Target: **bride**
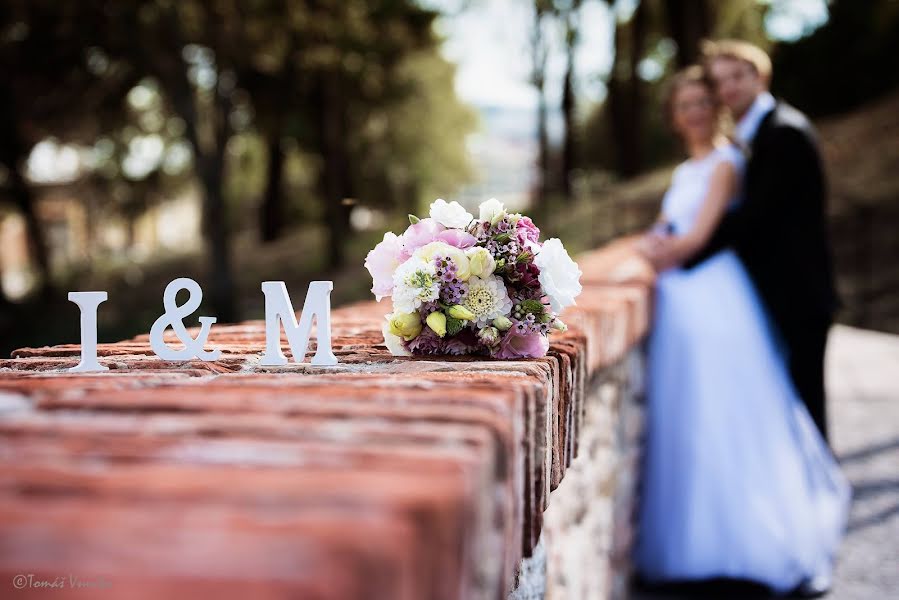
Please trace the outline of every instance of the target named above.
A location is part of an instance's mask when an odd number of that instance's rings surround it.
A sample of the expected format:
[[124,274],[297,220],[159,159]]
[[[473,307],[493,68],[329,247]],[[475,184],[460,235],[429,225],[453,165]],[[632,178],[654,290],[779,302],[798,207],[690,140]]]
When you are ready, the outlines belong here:
[[[673,583],[723,579],[750,580],[780,593],[800,589],[814,578],[829,577],[848,511],[849,489],[831,453],[792,386],[777,336],[744,268],[734,252],[726,249],[692,270],[671,269],[661,273],[657,281],[654,323],[649,345],[647,438],[635,563],[639,576],[648,583]],[[667,116],[688,150],[689,158],[677,168],[663,202],[659,226],[676,236],[676,254],[682,261],[701,249],[730,204],[738,200],[744,156],[719,133],[720,111],[711,86],[700,67],[691,67],[673,77],[666,106]],[[650,244],[654,234],[648,234],[641,243]]]

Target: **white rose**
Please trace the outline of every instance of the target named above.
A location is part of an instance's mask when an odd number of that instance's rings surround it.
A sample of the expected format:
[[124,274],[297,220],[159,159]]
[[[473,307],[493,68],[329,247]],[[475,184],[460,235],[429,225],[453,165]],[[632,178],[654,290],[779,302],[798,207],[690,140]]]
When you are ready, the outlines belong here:
[[442,199],[438,199],[430,206],[430,217],[447,228],[465,229],[473,219],[473,215],[465,210],[458,202],[454,201],[447,203]]
[[479,220],[490,222],[493,226],[505,217],[506,212],[503,204],[494,198],[492,198],[480,204],[479,211]]
[[582,272],[571,258],[560,240],[555,237],[545,241],[534,259],[534,264],[541,270],[538,279],[545,294],[549,297],[552,309],[559,314],[565,307],[576,304],[575,299],[583,289],[579,281]]
[[493,273],[496,267],[495,259],[489,251],[483,247],[474,247],[464,250],[469,261],[470,271],[470,275],[476,277],[485,278]]

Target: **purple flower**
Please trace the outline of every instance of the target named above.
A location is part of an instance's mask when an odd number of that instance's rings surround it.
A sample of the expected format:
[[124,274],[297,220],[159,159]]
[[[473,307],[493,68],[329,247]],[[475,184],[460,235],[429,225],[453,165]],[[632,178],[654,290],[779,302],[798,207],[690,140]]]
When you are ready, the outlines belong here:
[[549,346],[549,342],[547,337],[536,333],[520,334],[513,328],[508,330],[502,339],[498,348],[494,351],[493,357],[503,359],[532,358],[545,356]]
[[425,325],[420,334],[410,341],[406,343],[406,349],[415,354],[425,355],[432,354],[440,354],[442,350],[441,338],[429,327]]
[[415,250],[431,242],[435,241],[440,233],[444,232],[446,228],[432,218],[425,218],[416,223],[409,226],[400,238],[402,245],[402,255],[404,260],[412,255]]
[[436,240],[441,241],[451,246],[461,249],[472,247],[477,243],[477,239],[472,235],[460,229],[448,229],[441,232],[436,236]]
[[456,335],[444,340],[443,348],[446,354],[461,355],[474,353],[478,348],[478,340],[476,335],[471,329],[465,328]]
[[540,270],[533,262],[518,263],[515,267],[517,279],[521,288],[521,296],[528,298],[539,298],[542,294],[539,278]]

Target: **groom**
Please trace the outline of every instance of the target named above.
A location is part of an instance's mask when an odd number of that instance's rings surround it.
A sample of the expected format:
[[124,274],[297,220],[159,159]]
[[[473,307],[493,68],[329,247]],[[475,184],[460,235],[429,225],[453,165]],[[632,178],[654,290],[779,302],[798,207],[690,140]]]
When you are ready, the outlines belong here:
[[[689,270],[727,246],[735,249],[753,280],[786,346],[789,370],[796,388],[822,435],[827,439],[824,379],[824,359],[827,336],[838,301],[834,284],[825,215],[825,178],[815,133],[807,118],[798,110],[774,98],[768,91],[771,74],[771,61],[764,51],[751,44],[734,39],[706,43],[703,48],[704,62],[721,101],[731,112],[736,124],[736,140],[748,155],[741,203],[724,217],[706,247],[683,265]],[[671,248],[665,239],[659,239],[650,251],[650,257],[657,266],[669,266],[674,259]]]

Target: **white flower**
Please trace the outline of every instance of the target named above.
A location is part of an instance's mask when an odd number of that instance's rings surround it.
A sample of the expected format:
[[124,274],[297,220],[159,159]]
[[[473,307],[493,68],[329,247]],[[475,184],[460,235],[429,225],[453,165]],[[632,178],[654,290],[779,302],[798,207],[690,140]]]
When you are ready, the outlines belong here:
[[410,313],[418,309],[423,302],[435,300],[439,297],[439,282],[436,276],[435,264],[414,256],[398,267],[393,277],[394,284],[393,293],[393,307],[395,313]]
[[393,356],[409,356],[412,354],[402,345],[402,338],[391,333],[389,320],[386,319],[382,324],[382,332],[384,337],[385,345]]
[[490,320],[510,314],[513,306],[512,302],[508,295],[505,285],[501,277],[491,275],[485,278],[471,277],[468,282],[470,287],[461,304],[475,315],[473,321],[479,328],[486,326]]
[[553,311],[559,313],[567,306],[575,304],[575,298],[583,290],[579,280],[582,273],[578,266],[571,258],[560,240],[555,237],[545,241],[534,259],[534,264],[541,270],[538,279],[543,288],[544,293],[549,297]]
[[430,205],[430,217],[447,228],[465,229],[473,219],[473,215],[465,210],[458,202],[454,201],[447,203],[442,199],[438,199]]
[[371,275],[373,280],[372,292],[379,302],[384,296],[391,296],[393,286],[392,278],[396,268],[401,262],[400,255],[402,251],[402,239],[391,232],[387,232],[380,243],[368,253],[364,265]]
[[492,198],[480,204],[479,211],[479,220],[490,222],[493,226],[506,216],[506,212],[503,204],[494,198]]

